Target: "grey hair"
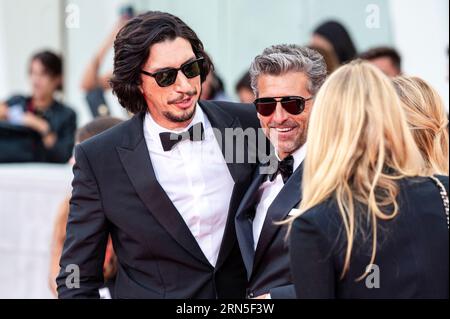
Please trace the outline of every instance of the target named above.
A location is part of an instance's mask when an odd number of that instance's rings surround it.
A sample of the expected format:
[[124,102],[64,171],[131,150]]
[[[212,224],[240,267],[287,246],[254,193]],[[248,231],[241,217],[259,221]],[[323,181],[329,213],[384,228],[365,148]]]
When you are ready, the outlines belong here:
[[262,54],[256,56],[250,67],[251,86],[255,95],[258,96],[258,90],[257,85],[258,77],[263,74],[279,76],[289,72],[303,72],[308,78],[308,90],[312,95],[316,94],[326,79],[327,73],[327,67],[324,58],[315,50],[293,44],[282,44],[272,46],[265,49]]

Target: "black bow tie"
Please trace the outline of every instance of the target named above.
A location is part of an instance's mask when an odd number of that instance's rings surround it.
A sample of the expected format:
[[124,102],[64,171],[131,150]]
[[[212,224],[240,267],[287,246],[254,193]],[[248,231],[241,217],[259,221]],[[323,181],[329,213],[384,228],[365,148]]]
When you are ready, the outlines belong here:
[[203,125],[201,122],[194,125],[187,131],[180,134],[165,132],[159,133],[163,149],[165,152],[169,151],[178,143],[185,140],[200,141],[204,139],[204,130]]
[[283,181],[284,185],[285,184],[293,172],[294,159],[292,155],[288,155],[284,160],[278,162],[278,167],[276,171],[276,172],[271,175],[269,175],[270,179],[271,182],[275,180],[276,176],[280,173],[281,173]]

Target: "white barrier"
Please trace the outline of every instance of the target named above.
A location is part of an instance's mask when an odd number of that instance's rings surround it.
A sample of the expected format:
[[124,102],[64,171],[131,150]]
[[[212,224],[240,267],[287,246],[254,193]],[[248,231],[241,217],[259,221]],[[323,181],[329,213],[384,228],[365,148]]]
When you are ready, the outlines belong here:
[[15,165],[0,165],[0,299],[9,299],[13,298],[28,299],[53,298],[48,285],[49,261],[49,254],[55,216],[61,203],[71,191],[70,183],[72,178],[71,165],[27,164]]

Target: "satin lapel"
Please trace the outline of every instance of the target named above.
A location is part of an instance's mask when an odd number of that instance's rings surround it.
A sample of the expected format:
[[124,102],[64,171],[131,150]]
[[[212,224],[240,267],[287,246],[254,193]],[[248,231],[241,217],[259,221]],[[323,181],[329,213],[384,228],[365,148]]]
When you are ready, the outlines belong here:
[[256,171],[252,183],[246,192],[237,211],[235,221],[236,233],[242,256],[247,270],[248,280],[250,280],[253,268],[254,254],[255,256],[253,233],[252,223],[255,213],[258,190],[260,186],[263,182],[266,175],[263,175]]
[[275,236],[280,230],[284,226],[274,225],[274,223],[285,219],[293,208],[297,207],[301,200],[301,184],[303,168],[303,165],[300,165],[281,190],[269,208],[263,226],[255,254],[254,267],[257,267],[258,264]]

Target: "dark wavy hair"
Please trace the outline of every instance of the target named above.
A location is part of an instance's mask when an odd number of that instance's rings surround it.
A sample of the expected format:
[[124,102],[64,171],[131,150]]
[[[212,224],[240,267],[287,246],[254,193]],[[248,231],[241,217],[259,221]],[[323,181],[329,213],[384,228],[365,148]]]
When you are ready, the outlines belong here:
[[[44,72],[52,78],[61,77],[63,76],[63,62],[62,57],[55,53],[51,51],[46,50],[35,53],[30,60],[30,64],[29,68],[31,73],[31,63],[34,61],[40,61],[44,68]],[[62,91],[63,89],[62,80],[57,89],[58,91]]]
[[114,93],[118,98],[121,105],[131,113],[137,113],[146,111],[148,106],[139,88],[142,83],[140,72],[149,57],[150,49],[153,44],[159,43],[179,37],[183,38],[189,41],[196,57],[203,57],[204,61],[201,74],[201,82],[204,82],[208,74],[213,68],[212,62],[204,50],[203,44],[192,29],[177,17],[167,13],[155,11],[150,11],[134,18],[127,23],[119,32],[114,43],[114,51],[115,51],[113,76],[110,82]]

